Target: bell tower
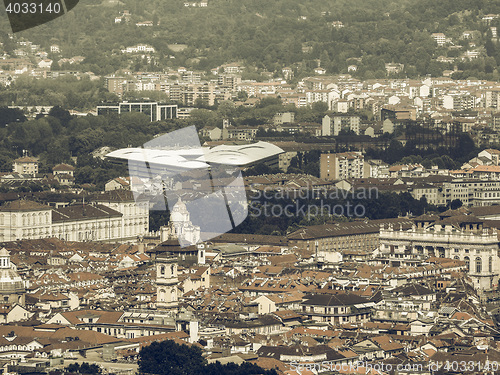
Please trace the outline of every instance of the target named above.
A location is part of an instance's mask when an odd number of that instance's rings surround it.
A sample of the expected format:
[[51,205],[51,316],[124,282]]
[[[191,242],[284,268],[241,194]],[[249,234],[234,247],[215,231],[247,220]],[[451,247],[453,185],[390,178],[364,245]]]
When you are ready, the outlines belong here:
[[176,311],[178,307],[178,277],[177,268],[178,266],[176,257],[165,254],[161,254],[156,259],[156,283],[157,287],[156,300],[157,298],[156,305],[158,309],[162,309]]

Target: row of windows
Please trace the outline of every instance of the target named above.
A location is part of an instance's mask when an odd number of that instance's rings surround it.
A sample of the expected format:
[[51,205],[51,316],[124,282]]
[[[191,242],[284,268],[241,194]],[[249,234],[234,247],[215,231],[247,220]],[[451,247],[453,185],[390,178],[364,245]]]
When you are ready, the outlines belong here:
[[[158,292],[158,300],[162,302],[165,302],[166,300],[167,293],[165,289],[160,289]],[[177,294],[175,288],[172,288],[170,291],[170,301],[176,301],[177,299]]]
[[[481,273],[483,268],[483,262],[481,257],[476,257],[475,260],[475,272],[477,273]],[[469,257],[465,255],[464,259],[467,268],[469,272],[473,271],[471,262]],[[490,256],[488,260],[488,272],[491,273],[493,269],[493,258]],[[453,258],[458,260],[460,259],[457,255]]]
[[[162,265],[160,268],[160,275],[165,275],[166,271],[166,267]],[[170,273],[172,276],[175,272],[175,265],[171,265],[170,268]]]

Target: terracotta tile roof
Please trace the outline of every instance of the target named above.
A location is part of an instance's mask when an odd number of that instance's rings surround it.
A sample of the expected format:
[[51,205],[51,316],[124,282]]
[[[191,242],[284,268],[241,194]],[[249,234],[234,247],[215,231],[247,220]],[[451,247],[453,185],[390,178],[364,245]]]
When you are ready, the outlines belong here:
[[272,313],[277,316],[281,319],[283,320],[294,319],[300,319],[301,317],[301,315],[300,315],[295,312],[291,310],[279,310]]
[[53,170],[54,171],[74,171],[75,169],[75,167],[71,165],[62,163],[64,164],[59,164],[54,167]]
[[99,280],[103,280],[104,276],[99,275],[95,273],[87,272],[77,272],[69,275],[70,280],[73,282],[82,281]]
[[282,372],[288,370],[289,366],[286,365],[281,361],[274,358],[267,358],[259,357],[258,359],[248,361],[250,362],[257,365],[262,368],[267,369],[265,370],[270,370],[274,369]]
[[347,306],[351,305],[364,304],[369,302],[369,300],[365,298],[352,294],[342,293],[344,294],[326,295],[314,295],[306,298],[302,305],[328,306]]
[[450,319],[457,320],[463,320],[465,321],[473,318],[473,316],[465,312],[455,312]]
[[14,160],[15,163],[33,163],[38,162],[38,159],[33,157],[22,157]]
[[89,316],[94,316],[98,318],[93,322],[104,323],[116,323],[123,314],[123,312],[94,310],[78,310],[76,311],[64,312],[60,314],[69,321],[72,325],[83,324],[84,322],[84,317]]
[[59,329],[54,332],[48,331],[36,331],[34,327],[26,326],[21,326],[5,325],[0,327],[0,337],[9,335],[12,330],[17,336],[29,339],[29,340],[38,339],[52,339],[60,342],[70,337],[74,338],[78,337],[78,347],[83,348],[85,347],[99,345],[107,343],[122,341],[123,340],[117,338],[93,331],[85,330],[77,330],[67,327]]
[[385,351],[403,350],[404,348],[401,344],[397,342],[392,340],[390,337],[386,336],[376,336],[378,337],[374,337],[370,340],[372,340],[377,344]]

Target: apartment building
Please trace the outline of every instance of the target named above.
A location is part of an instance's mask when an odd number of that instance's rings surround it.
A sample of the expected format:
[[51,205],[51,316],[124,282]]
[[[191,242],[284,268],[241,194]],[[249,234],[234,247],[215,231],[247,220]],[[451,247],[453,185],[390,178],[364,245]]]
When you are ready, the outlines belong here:
[[26,174],[34,176],[38,173],[38,159],[31,157],[22,157],[14,160],[13,165],[13,172],[21,174]]
[[364,156],[359,152],[344,152],[346,153],[328,154],[322,154],[320,158],[320,178],[327,180],[336,180],[356,178],[360,178],[364,177]]
[[322,120],[322,125],[321,132],[322,136],[338,136],[341,130],[351,131],[358,135],[359,135],[360,117],[358,116],[351,116],[347,115],[339,116],[331,116],[325,115]]

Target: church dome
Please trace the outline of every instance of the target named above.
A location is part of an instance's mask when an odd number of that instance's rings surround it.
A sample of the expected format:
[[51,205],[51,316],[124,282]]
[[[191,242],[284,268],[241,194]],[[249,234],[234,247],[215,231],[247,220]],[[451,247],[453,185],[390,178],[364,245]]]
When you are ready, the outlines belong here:
[[11,294],[24,293],[25,291],[24,285],[23,281],[17,272],[11,268],[10,257],[9,252],[3,247],[0,251],[0,294]]
[[186,204],[182,201],[180,197],[176,203],[173,207],[171,214],[171,221],[176,223],[181,222],[186,222],[190,221],[190,217]]
[[173,207],[173,211],[175,212],[188,213],[187,207],[185,203],[183,202],[182,201],[180,197],[179,196],[178,200]]
[[23,293],[25,290],[23,281],[17,272],[12,269],[0,269],[0,294],[6,294]]

